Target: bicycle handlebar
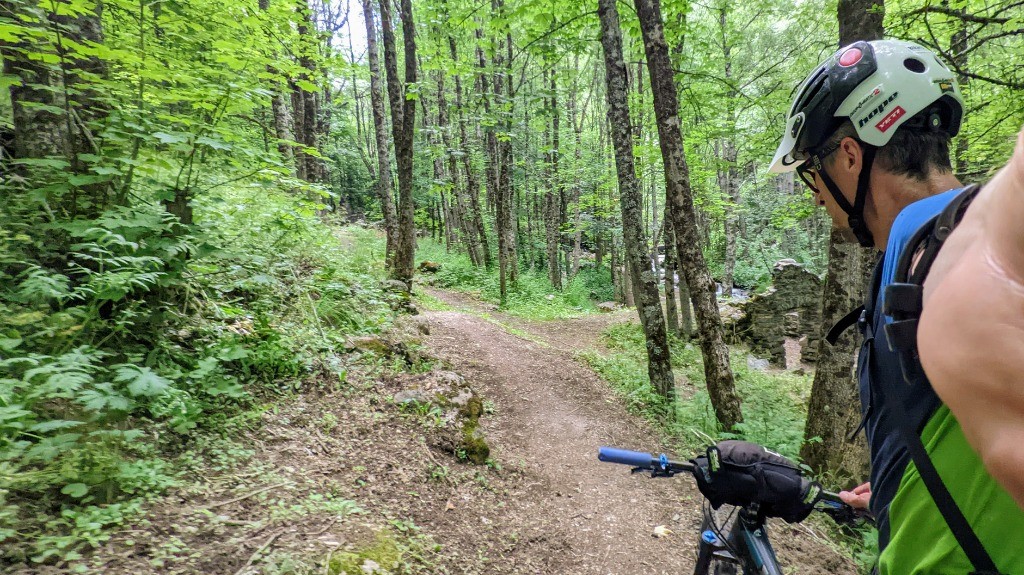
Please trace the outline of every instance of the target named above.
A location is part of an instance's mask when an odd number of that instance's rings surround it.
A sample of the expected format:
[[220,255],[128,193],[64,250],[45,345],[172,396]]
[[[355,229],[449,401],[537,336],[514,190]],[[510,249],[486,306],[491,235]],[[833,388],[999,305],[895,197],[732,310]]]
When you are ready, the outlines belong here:
[[[678,472],[693,472],[695,466],[688,462],[680,462],[669,460],[665,454],[655,456],[650,453],[634,451],[610,447],[600,447],[598,457],[599,461],[628,465],[638,469],[649,470],[653,471],[655,476],[671,476]],[[860,519],[871,520],[869,515],[865,510],[855,509],[846,504],[836,493],[823,490],[817,499],[822,506],[815,509],[831,516],[838,522],[853,522]]]
[[629,465],[637,468],[651,470],[671,471],[676,472],[681,471],[692,472],[694,468],[692,464],[685,462],[670,461],[663,453],[656,457],[653,454],[609,447],[600,447],[598,457],[599,461]]

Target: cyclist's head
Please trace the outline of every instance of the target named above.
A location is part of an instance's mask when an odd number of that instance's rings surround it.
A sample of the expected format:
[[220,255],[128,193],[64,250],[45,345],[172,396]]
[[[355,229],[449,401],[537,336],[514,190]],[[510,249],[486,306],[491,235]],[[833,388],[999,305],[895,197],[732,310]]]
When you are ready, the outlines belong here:
[[[922,181],[935,171],[950,172],[949,141],[959,131],[963,108],[960,92],[952,71],[929,50],[911,42],[882,40],[870,42],[857,42],[841,49],[814,70],[799,88],[787,116],[785,133],[769,170],[779,173],[797,170],[801,178],[816,192],[824,186],[847,217],[850,227],[862,245],[873,245],[873,239],[864,221],[863,211],[873,162],[877,159],[880,170]],[[827,171],[835,161],[834,152],[855,145],[862,168],[853,181],[846,183],[854,202],[846,198]]]

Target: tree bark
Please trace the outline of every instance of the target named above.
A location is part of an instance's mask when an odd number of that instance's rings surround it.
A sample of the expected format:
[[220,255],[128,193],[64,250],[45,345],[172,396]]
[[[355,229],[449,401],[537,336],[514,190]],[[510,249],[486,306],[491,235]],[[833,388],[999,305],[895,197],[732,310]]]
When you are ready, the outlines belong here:
[[[465,123],[466,119],[462,112],[463,107],[461,75],[457,73],[454,75],[455,83],[456,106],[463,166],[466,176],[466,193],[469,202],[467,219],[469,232],[474,251],[479,254],[475,265],[483,265],[490,268],[491,264],[491,259],[486,231],[479,199],[480,188],[477,174],[473,168],[471,155],[469,151],[469,142]],[[453,63],[458,63],[457,45],[453,36],[448,35],[450,53]]]
[[549,137],[546,142],[549,147],[547,162],[547,189],[545,195],[545,220],[547,264],[550,282],[557,291],[562,289],[560,260],[559,255],[559,223],[561,219],[561,206],[558,181],[558,170],[559,120],[556,77],[552,71],[550,81],[551,96],[549,107],[551,118]]
[[374,8],[371,0],[362,0],[363,10],[367,36],[367,50],[370,74],[370,93],[377,153],[377,165],[378,179],[375,186],[383,215],[386,235],[385,261],[390,263],[394,254],[398,230],[397,215],[393,199],[390,155],[381,79],[381,75],[377,43],[377,32],[374,17]]
[[402,0],[400,17],[403,30],[405,71],[404,88],[398,77],[395,40],[392,28],[391,8],[388,0],[382,0],[380,4],[385,56],[385,64],[389,95],[392,111],[392,126],[398,170],[399,196],[397,215],[398,219],[398,230],[393,267],[390,271],[391,277],[405,283],[411,291],[412,285],[415,245],[414,207],[412,192],[413,180],[413,138],[415,126],[416,99],[406,92],[417,82],[417,69],[415,31],[411,0]]
[[384,96],[381,84],[381,67],[377,44],[377,28],[374,18],[374,6],[372,0],[362,0],[362,11],[367,27],[367,56],[370,61],[370,102],[374,117],[374,134],[377,144],[377,197],[381,204],[381,213],[384,217],[384,230],[386,237],[385,262],[390,262],[394,254],[394,248],[397,241],[398,225],[398,217],[395,212],[391,184],[391,155],[387,138],[387,119],[384,114]]
[[659,0],[634,0],[640,23],[651,81],[655,112],[665,172],[666,187],[679,264],[690,290],[697,318],[707,386],[716,417],[726,431],[743,421],[739,397],[736,392],[715,295],[715,285],[710,275],[699,246],[695,212],[678,113],[678,98],[667,44],[664,37]]
[[679,317],[676,296],[675,277],[674,236],[670,222],[670,216],[667,204],[665,208],[663,233],[665,249],[664,268],[664,287],[667,330],[671,333],[679,333]]
[[[296,84],[293,89],[292,96],[296,140],[306,148],[315,149],[320,148],[320,132],[323,128],[320,101],[317,91],[304,89]],[[296,7],[299,17],[297,28],[301,50],[299,58],[299,66],[304,69],[299,79],[318,85],[320,72],[313,56],[317,47],[317,34],[312,19],[311,9],[306,0],[298,0]],[[326,183],[326,169],[323,161],[300,148],[295,150],[296,172],[299,178],[312,183]]]
[[652,385],[657,392],[671,401],[674,395],[674,379],[671,368],[663,313],[656,279],[649,269],[646,253],[647,240],[644,236],[642,216],[642,196],[636,176],[633,154],[633,138],[627,98],[627,74],[622,52],[622,42],[615,0],[599,0],[598,12],[601,25],[601,41],[603,48],[606,72],[608,119],[611,124],[620,194],[620,201],[627,266],[638,290],[636,294],[640,319],[645,334],[648,357],[648,374]]
[[[55,111],[64,107],[64,102],[59,88],[61,81],[59,70],[42,61],[28,58],[23,52],[32,49],[31,42],[0,43],[0,53],[3,57],[3,74],[17,77],[20,82],[11,85],[9,89],[13,111],[14,138],[13,145],[13,157],[19,159],[59,156],[68,160],[71,154],[70,136],[67,122],[63,114]],[[16,0],[5,0],[0,3],[0,13],[24,18],[25,25],[38,26],[30,23],[39,21],[35,12],[38,8],[38,1]],[[33,104],[41,104],[47,107],[37,107]]]
[[724,224],[725,248],[725,255],[723,263],[722,292],[722,297],[732,297],[732,292],[734,285],[734,275],[736,259],[737,244],[739,233],[739,221],[737,210],[740,202],[738,180],[738,175],[736,167],[737,153],[734,143],[728,137],[720,141],[720,159],[724,164],[718,171],[719,186],[726,204],[725,209],[726,218]]
[[[25,52],[50,51],[51,45],[33,46],[31,42],[0,43],[4,74],[18,78],[19,82],[10,86],[13,123],[13,157],[19,159],[57,157],[67,161],[72,174],[91,174],[92,163],[83,159],[88,155],[102,155],[96,140],[109,111],[91,79],[106,77],[106,62],[98,57],[78,57],[65,48],[66,42],[103,44],[102,2],[97,1],[92,11],[70,16],[59,16],[34,1],[2,1],[0,5],[0,14],[17,18],[27,26],[36,27],[47,26],[57,34],[52,47],[60,61],[58,66],[28,57]],[[93,217],[107,207],[109,182],[101,182],[73,187],[56,199],[65,216],[72,218],[82,215]],[[83,195],[88,201],[80,201]]]
[[[830,472],[838,477],[862,478],[867,475],[869,454],[863,436],[858,436],[852,444],[845,439],[857,426],[861,416],[857,382],[854,376],[854,358],[859,338],[848,332],[832,347],[822,338],[819,345],[818,362],[809,402],[804,444],[801,450],[801,459],[818,473]],[[825,282],[821,334],[825,333],[845,314],[865,301],[870,275],[871,266],[875,259],[874,250],[847,242],[833,229],[829,244],[829,264]],[[840,0],[838,7],[840,47],[858,40],[872,40],[884,37],[882,0]]]

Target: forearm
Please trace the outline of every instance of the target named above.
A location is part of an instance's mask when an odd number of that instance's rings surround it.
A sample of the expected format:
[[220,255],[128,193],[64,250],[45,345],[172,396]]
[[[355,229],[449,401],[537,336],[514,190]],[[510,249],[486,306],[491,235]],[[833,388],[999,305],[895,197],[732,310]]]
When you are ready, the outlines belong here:
[[926,284],[925,303],[918,334],[919,349],[923,366],[936,391],[957,418],[968,440],[981,457],[989,471],[1024,509],[1024,136],[1023,132],[1017,150],[1010,162],[984,189],[940,254]]

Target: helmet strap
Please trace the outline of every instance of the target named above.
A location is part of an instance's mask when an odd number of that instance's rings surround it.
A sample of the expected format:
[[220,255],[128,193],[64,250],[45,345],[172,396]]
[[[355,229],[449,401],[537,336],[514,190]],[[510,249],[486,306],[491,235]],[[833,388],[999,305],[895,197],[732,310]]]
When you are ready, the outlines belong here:
[[873,235],[866,225],[863,212],[870,184],[870,176],[877,147],[863,142],[859,142],[863,150],[862,168],[858,177],[858,184],[854,202],[852,206],[842,193],[838,186],[827,173],[824,169],[818,170],[820,176],[839,207],[848,215],[848,223],[859,243],[863,247],[874,247]]

